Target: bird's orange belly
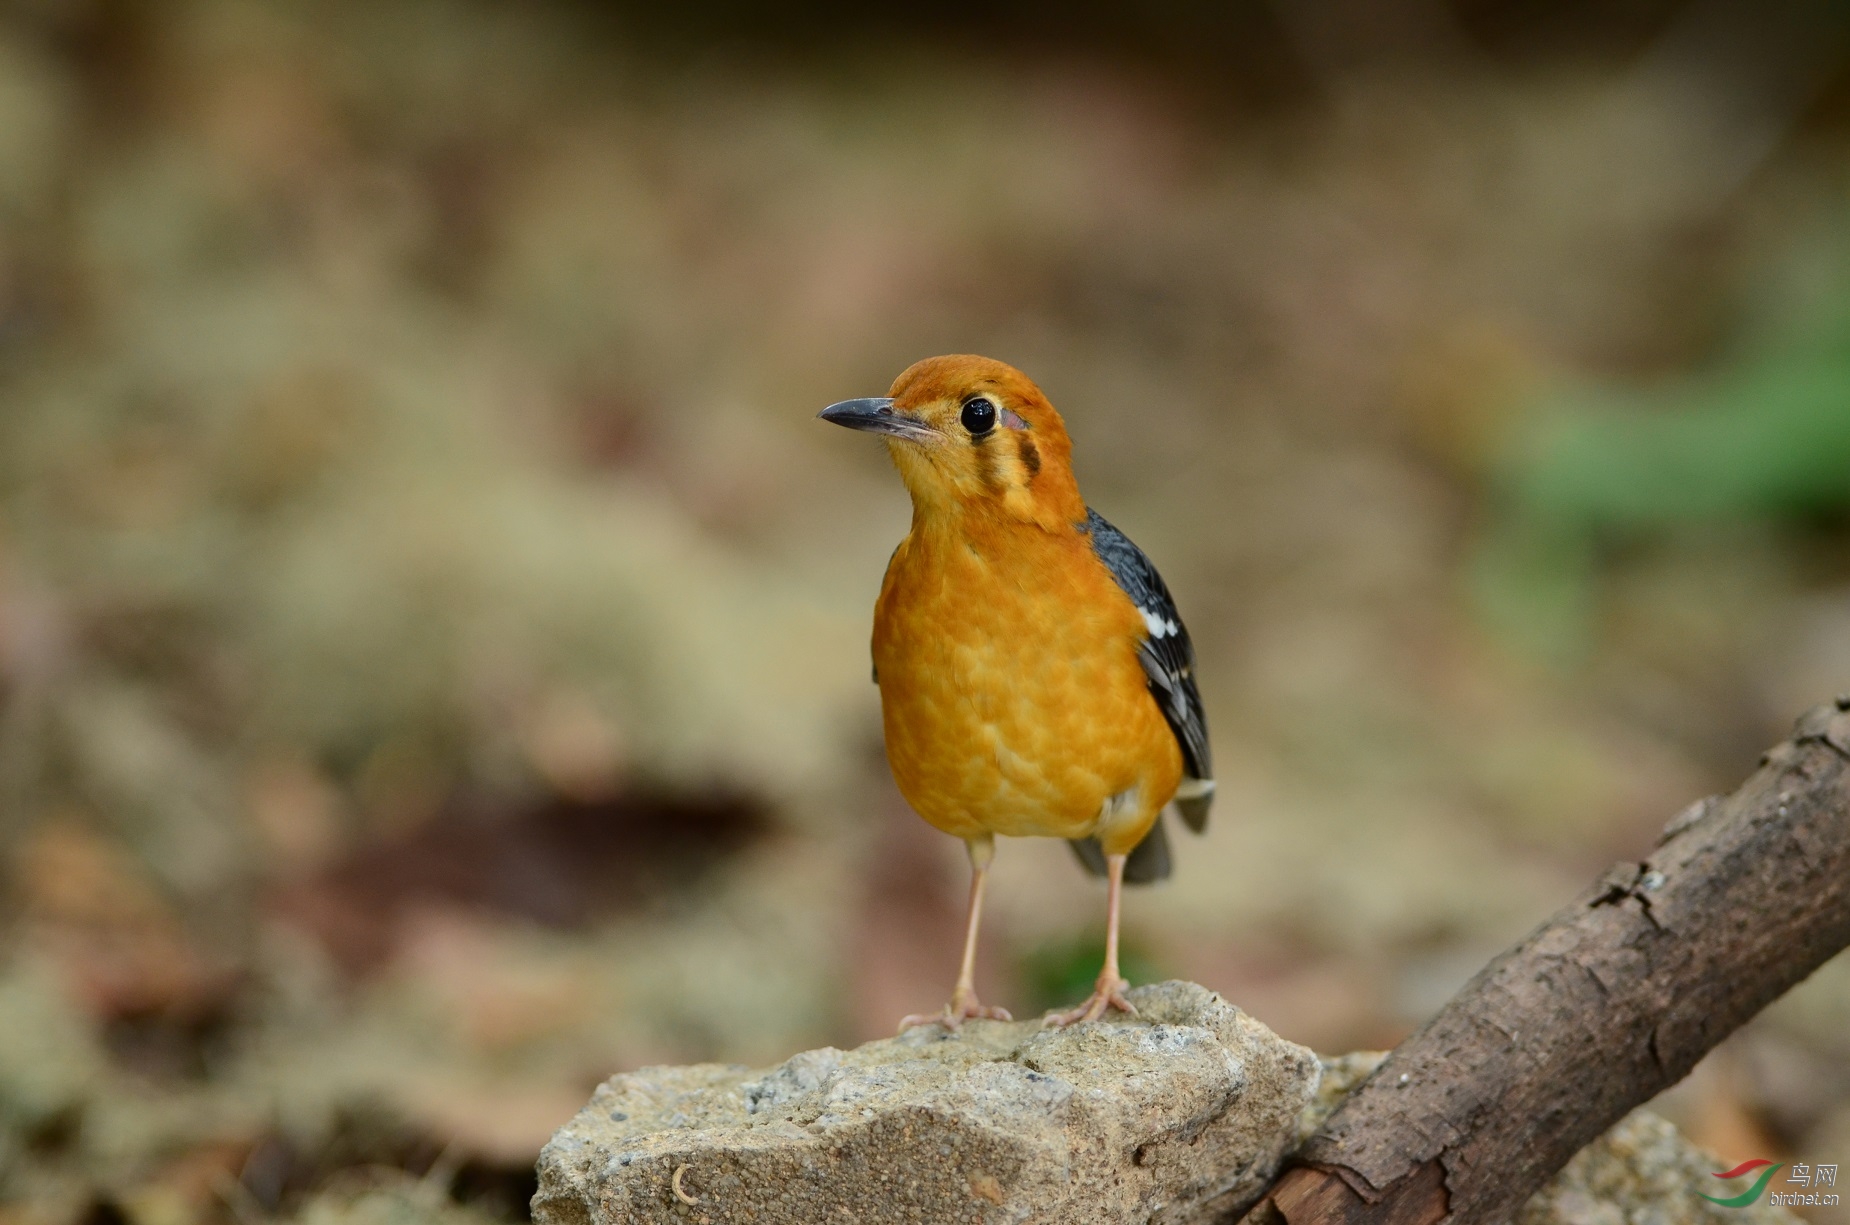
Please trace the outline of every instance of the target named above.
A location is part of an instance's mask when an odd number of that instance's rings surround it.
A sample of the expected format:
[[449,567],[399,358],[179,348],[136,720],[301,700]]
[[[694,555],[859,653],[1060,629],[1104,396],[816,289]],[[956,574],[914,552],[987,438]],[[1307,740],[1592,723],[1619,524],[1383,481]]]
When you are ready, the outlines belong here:
[[1111,798],[1114,825],[1135,825],[1138,838],[1176,789],[1181,767],[1179,750],[1144,681],[1133,635],[1108,615],[1055,627],[1036,624],[1032,611],[964,598],[953,607],[928,605],[883,609],[874,642],[889,760],[901,792],[926,821],[961,838],[983,835],[1085,837],[1096,831]]

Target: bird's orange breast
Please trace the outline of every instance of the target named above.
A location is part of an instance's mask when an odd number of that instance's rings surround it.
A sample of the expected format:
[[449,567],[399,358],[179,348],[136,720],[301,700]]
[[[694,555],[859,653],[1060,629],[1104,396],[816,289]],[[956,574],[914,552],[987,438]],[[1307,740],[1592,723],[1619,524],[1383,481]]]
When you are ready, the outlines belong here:
[[876,608],[873,653],[882,699],[887,753],[898,785],[910,804],[935,827],[964,838],[984,835],[1082,837],[1098,833],[1109,854],[1129,851],[1174,793],[1182,772],[1181,753],[1148,688],[1136,651],[1146,627],[1079,530],[1059,534],[1029,523],[991,521],[945,525],[917,524],[892,558]]

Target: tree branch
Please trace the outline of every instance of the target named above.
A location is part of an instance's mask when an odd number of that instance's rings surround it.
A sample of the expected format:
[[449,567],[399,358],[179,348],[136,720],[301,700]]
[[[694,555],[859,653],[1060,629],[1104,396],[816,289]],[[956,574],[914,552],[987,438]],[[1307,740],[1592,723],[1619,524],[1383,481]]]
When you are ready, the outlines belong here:
[[1807,713],[1791,738],[1764,755],[1760,769],[1730,796],[1705,799],[1671,822],[1649,860],[1618,865],[1568,906],[1480,972],[1439,1014],[1401,1045],[1300,1150],[1296,1161],[1245,1219],[1252,1225],[1460,1225],[1506,1219],[1575,1153],[1632,1109],[1680,1079],[1723,1038],[1850,943],[1850,696]]

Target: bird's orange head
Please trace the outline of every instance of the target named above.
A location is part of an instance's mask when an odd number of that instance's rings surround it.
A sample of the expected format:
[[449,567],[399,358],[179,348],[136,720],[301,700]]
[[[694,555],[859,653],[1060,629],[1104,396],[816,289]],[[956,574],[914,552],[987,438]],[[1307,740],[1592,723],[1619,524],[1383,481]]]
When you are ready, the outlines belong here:
[[1016,368],[997,360],[974,355],[949,355],[924,359],[901,373],[886,396],[845,401],[826,408],[818,415],[839,425],[883,434],[920,517],[929,518],[975,511],[1040,523],[1049,528],[1074,524],[1087,516],[1070,465],[1071,444],[1059,414],[1035,384]]

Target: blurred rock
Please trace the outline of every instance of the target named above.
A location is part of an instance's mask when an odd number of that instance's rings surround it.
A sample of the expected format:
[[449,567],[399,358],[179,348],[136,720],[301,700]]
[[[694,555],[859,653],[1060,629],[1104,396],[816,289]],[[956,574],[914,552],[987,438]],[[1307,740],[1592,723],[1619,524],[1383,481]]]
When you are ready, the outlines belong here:
[[1295,1139],[1295,1122],[1316,1091],[1316,1058],[1198,985],[1175,981],[1131,991],[1140,1016],[1047,1031],[1034,1022],[970,1022],[956,1036],[930,1025],[849,1051],[827,1048],[803,1053],[766,1072],[721,1065],[649,1069],[612,1078],[542,1152],[533,1216],[540,1225],[703,1219],[805,1222],[840,1219],[966,1222],[1139,1220],[1175,1223],[1221,1219],[1257,1194]]
[[32,1136],[76,1116],[87,1096],[104,1077],[102,1049],[87,1019],[66,1000],[50,964],[28,963],[9,966],[0,974],[0,1051],[0,1132]]
[[1670,1123],[1646,1110],[1637,1110],[1575,1156],[1563,1170],[1525,1205],[1513,1225],[1722,1225],[1727,1222],[1754,1225],[1787,1225],[1800,1219],[1783,1208],[1760,1202],[1743,1207],[1725,1207],[1702,1198],[1698,1191],[1712,1187],[1721,1197],[1740,1193],[1747,1178],[1724,1184],[1710,1177],[1722,1163],[1689,1143]]
[[337,1188],[314,1196],[295,1217],[302,1225],[485,1225],[494,1218],[484,1212],[449,1201],[440,1188],[425,1181],[385,1177],[373,1186]]
[[12,864],[19,901],[19,942],[56,966],[74,999],[93,1021],[107,1022],[125,1018],[200,1019],[217,1010],[228,989],[227,979],[199,955],[175,910],[138,859],[76,818],[46,821],[20,846]]

